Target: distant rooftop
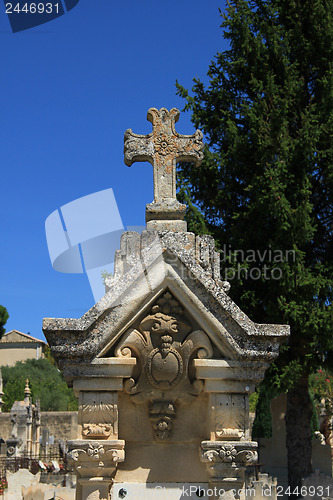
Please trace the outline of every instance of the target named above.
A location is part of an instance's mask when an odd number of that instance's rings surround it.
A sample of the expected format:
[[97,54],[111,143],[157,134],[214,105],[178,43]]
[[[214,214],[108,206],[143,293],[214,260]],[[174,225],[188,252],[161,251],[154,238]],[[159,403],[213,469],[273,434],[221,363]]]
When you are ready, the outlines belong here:
[[43,341],[32,336],[16,330],[11,330],[3,335],[2,340],[1,338],[0,342],[37,342],[46,345],[46,342]]

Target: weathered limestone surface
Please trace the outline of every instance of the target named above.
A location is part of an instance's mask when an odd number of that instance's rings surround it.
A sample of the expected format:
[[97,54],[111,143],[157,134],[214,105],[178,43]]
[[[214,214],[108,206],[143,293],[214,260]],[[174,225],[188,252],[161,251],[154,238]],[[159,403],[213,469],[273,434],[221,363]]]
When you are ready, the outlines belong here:
[[176,200],[176,161],[183,161],[194,162],[199,166],[203,158],[202,132],[198,130],[192,135],[181,135],[176,132],[175,125],[179,118],[179,110],[174,108],[169,111],[164,108],[160,109],[150,108],[147,114],[147,119],[153,124],[153,130],[151,134],[145,135],[134,134],[130,128],[125,133],[124,142],[124,156],[125,164],[130,166],[137,161],[148,161],[153,165],[154,181],[154,201],[146,206],[146,215],[147,229],[186,231],[186,223],[183,219],[187,207]]
[[[224,490],[227,498],[244,497],[245,469],[257,461],[257,444],[250,439],[248,396],[261,380],[270,363],[278,356],[279,346],[289,333],[288,325],[255,324],[228,296],[229,284],[221,281],[219,259],[212,237],[195,235],[186,231],[182,208],[177,205],[174,180],[176,159],[200,159],[202,146],[200,133],[183,137],[174,132],[174,122],[178,117],[178,111],[152,108],[147,114],[155,129],[147,136],[138,136],[127,130],[125,137],[125,157],[127,165],[139,160],[149,160],[154,166],[155,201],[147,208],[147,230],[142,233],[128,232],[123,234],[120,248],[116,253],[114,275],[106,280],[106,295],[80,319],[44,319],[43,330],[59,367],[79,398],[79,422],[77,439],[69,442],[72,460],[76,463],[79,483],[77,499],[109,498],[110,485],[122,483],[201,483]],[[238,489],[244,492],[240,495],[233,493]]]

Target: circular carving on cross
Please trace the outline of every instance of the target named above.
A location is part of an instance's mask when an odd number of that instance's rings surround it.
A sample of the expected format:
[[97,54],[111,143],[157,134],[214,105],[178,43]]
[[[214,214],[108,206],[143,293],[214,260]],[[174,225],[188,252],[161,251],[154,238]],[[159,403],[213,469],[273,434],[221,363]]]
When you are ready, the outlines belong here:
[[176,148],[174,139],[169,137],[165,134],[161,134],[157,136],[156,136],[154,140],[154,149],[156,153],[162,156],[167,156],[165,155],[173,154],[176,152]]

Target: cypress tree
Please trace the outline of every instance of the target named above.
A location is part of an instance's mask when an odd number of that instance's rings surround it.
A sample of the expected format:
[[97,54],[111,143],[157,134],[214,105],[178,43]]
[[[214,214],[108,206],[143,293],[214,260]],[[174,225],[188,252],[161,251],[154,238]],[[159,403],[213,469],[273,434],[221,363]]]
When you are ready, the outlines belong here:
[[177,83],[178,93],[186,99],[185,109],[191,111],[193,124],[204,132],[206,144],[204,161],[199,170],[189,164],[179,164],[180,187],[204,215],[207,231],[213,234],[222,252],[222,270],[231,283],[230,295],[254,321],[265,323],[288,323],[291,327],[291,336],[278,359],[267,373],[268,381],[279,391],[287,391],[287,412],[286,417],[289,484],[292,490],[301,485],[301,479],[311,473],[311,429],[312,405],[308,389],[309,374],[319,367],[332,366],[333,351],[332,286],[333,264],[332,229],[333,170],[332,166],[333,98],[332,0],[230,0],[224,12],[220,11],[224,38],[229,42],[229,49],[218,53],[209,65],[207,85],[197,78],[191,92]]

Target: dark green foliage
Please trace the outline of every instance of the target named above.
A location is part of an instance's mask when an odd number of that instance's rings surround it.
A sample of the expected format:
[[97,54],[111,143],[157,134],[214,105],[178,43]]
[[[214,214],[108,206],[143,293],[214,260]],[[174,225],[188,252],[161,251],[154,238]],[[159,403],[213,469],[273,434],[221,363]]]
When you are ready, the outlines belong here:
[[255,393],[250,394],[249,399],[249,410],[251,413],[255,413],[256,412],[256,408],[258,403],[259,396],[259,392],[257,391],[253,392]]
[[324,409],[327,416],[332,415],[333,413],[333,376],[332,371],[319,369],[316,373],[311,374],[309,381],[310,389],[310,393],[313,395],[315,403],[316,404],[318,413],[321,413]]
[[1,369],[3,378],[4,394],[4,403],[3,411],[9,412],[15,400],[19,401],[24,399],[24,391],[27,377],[28,378],[33,402],[36,398],[40,399],[41,411],[73,411],[77,410],[77,401],[72,390],[68,388],[61,373],[51,362],[46,359],[30,359],[23,362],[17,362],[14,367],[3,366]]
[[[252,433],[252,439],[263,438],[272,438],[272,418],[270,405],[273,398],[277,397],[277,393],[272,392],[269,387],[268,387],[263,384],[259,392],[259,395],[256,407],[256,416],[253,424]],[[310,397],[313,408],[312,416],[311,421],[311,430],[312,438],[314,438],[314,432],[319,430],[319,422],[317,410],[315,404],[314,397],[310,391]]]
[[[288,323],[291,327],[291,337],[268,375],[271,384],[279,390],[288,392],[287,438],[291,487],[299,485],[302,477],[311,471],[311,446],[308,442],[310,433],[304,431],[311,423],[310,401],[303,396],[307,391],[307,377],[317,367],[333,365],[332,277],[333,273],[333,150],[332,146],[333,128],[333,43],[332,2],[325,0],[230,0],[223,16],[222,28],[230,49],[217,54],[209,66],[207,86],[196,78],[191,94],[177,83],[178,93],[187,100],[186,109],[191,111],[193,124],[204,132],[206,143],[204,163],[198,170],[190,164],[180,164],[179,169],[180,186],[204,215],[207,229],[215,238],[222,253],[222,271],[231,275],[231,296],[253,320],[264,323]],[[298,400],[307,407],[300,417],[305,420],[296,428],[291,417]]]
[[269,377],[265,379],[257,390],[259,395],[256,407],[256,414],[255,419],[253,424],[252,433],[253,438],[268,438],[272,437],[272,421],[271,410],[270,406],[272,399],[279,395],[279,391],[275,386],[271,384]]
[[49,346],[47,344],[45,347],[44,353],[45,359],[46,359],[54,366],[56,366],[55,361],[51,353],[51,350]]
[[196,233],[201,235],[206,234],[210,234],[205,219],[203,215],[193,203],[188,193],[190,187],[186,185],[186,189],[183,185],[179,190],[177,194],[177,198],[181,203],[185,203],[187,206],[186,216],[187,226],[187,231]]
[[256,409],[256,417],[253,424],[252,432],[252,436],[254,439],[259,438],[272,438],[272,419],[270,407],[271,397],[268,391],[262,391],[259,393],[259,397]]
[[6,331],[4,328],[4,326],[6,323],[9,317],[9,315],[6,308],[0,305],[0,340]]

